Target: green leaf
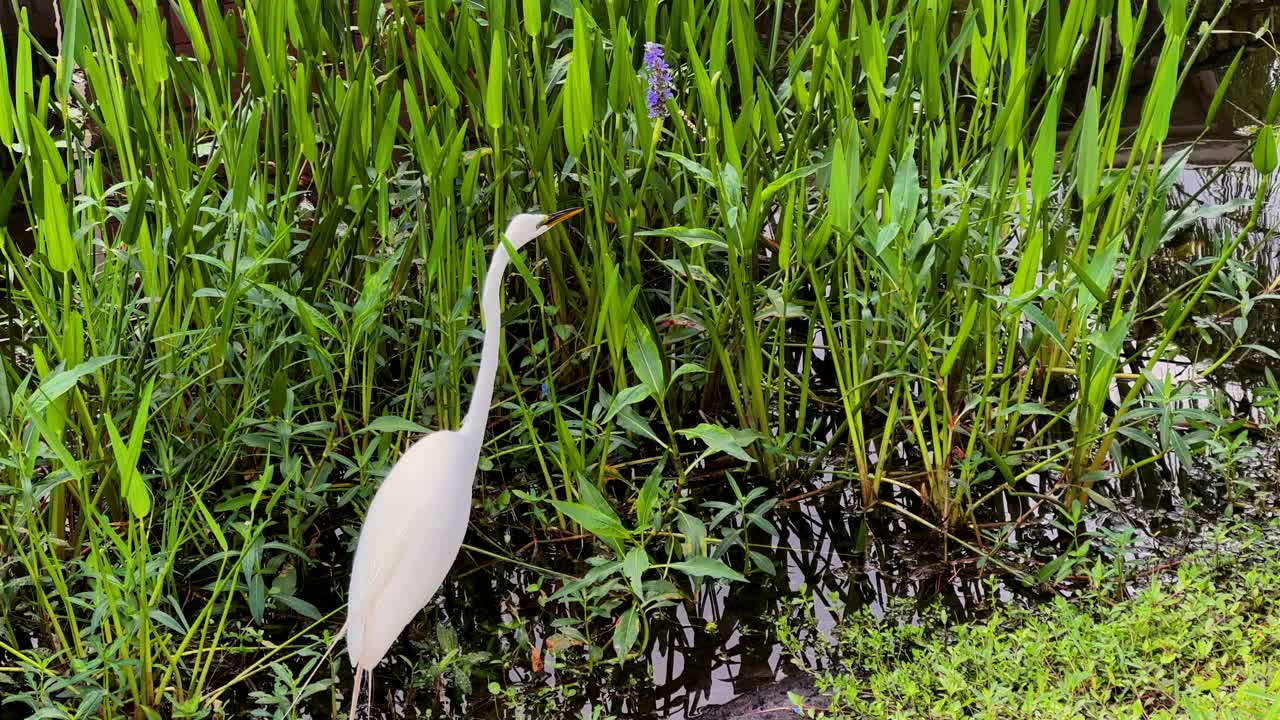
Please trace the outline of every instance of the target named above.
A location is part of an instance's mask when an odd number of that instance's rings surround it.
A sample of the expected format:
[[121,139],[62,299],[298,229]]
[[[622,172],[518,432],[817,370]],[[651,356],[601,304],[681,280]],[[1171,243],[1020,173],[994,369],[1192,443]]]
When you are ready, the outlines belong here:
[[642,401],[650,396],[650,389],[643,385],[635,385],[625,388],[613,397],[608,410],[601,422],[606,424],[622,411],[628,407]]
[[542,24],[542,7],[541,0],[523,0],[523,13],[521,17],[524,23],[524,27],[526,31],[531,37],[536,38],[540,35]]
[[1076,189],[1081,200],[1087,207],[1096,196],[1100,184],[1099,133],[1099,100],[1097,88],[1091,84],[1086,99],[1084,112],[1081,118],[1081,127],[1076,158]]
[[637,322],[633,322],[626,350],[627,357],[637,377],[655,398],[662,399],[666,386],[659,350],[650,333]]
[[694,556],[687,560],[668,564],[663,567],[681,572],[692,577],[702,578],[708,577],[730,581],[745,582],[746,578],[719,560],[704,556]]
[[588,24],[585,12],[581,5],[575,4],[571,57],[563,93],[567,93],[567,99],[562,103],[563,123],[566,145],[571,155],[576,157],[581,151],[583,143],[594,121],[593,97],[590,78],[591,74],[590,61],[592,49],[587,33]]
[[686,596],[679,588],[669,581],[664,579],[646,580],[643,586],[643,605],[649,606],[666,601],[680,600]]
[[[610,561],[601,561],[597,558],[598,563],[581,578],[566,584],[559,590],[550,596],[549,602],[557,601],[577,594],[600,584],[611,575],[619,571],[622,562],[616,560]],[[561,628],[561,632],[567,632],[569,628]]]
[[640,629],[640,622],[639,611],[633,606],[621,616],[615,629],[612,640],[614,649],[619,658],[627,658],[639,635]]
[[121,357],[120,355],[94,357],[82,363],[71,370],[64,370],[56,371],[47,377],[33,393],[29,406],[32,413],[42,413],[50,403],[56,400],[76,385],[80,378],[95,372]]
[[681,226],[675,226],[661,229],[636,232],[636,237],[668,237],[679,240],[691,248],[696,248],[709,245],[722,249],[727,249],[727,242],[718,234],[711,230],[704,228],[692,228]]
[[979,302],[970,302],[966,310],[957,334],[943,360],[941,368],[941,374],[944,378],[949,376],[952,367],[960,352],[963,348],[974,325],[980,304]]
[[1234,57],[1226,72],[1222,76],[1208,109],[1205,114],[1203,127],[1207,129],[1212,129],[1218,112],[1225,97],[1243,56],[1248,46],[1241,46]]
[[317,621],[321,619],[321,614],[315,605],[292,595],[280,594],[275,596],[275,600],[283,604],[306,618]]
[[78,259],[69,224],[69,214],[63,195],[63,188],[61,183],[55,180],[55,172],[47,162],[42,162],[43,174],[43,213],[37,226],[37,236],[40,240],[50,268],[56,272],[65,273],[78,266]]
[[145,433],[145,427],[149,413],[150,398],[154,387],[154,379],[146,387],[139,399],[137,411],[128,441],[123,439],[109,413],[102,416],[106,425],[119,477],[121,495],[135,518],[142,519],[148,515],[151,507],[151,497],[149,489],[145,484],[138,469],[138,462]]
[[749,556],[753,565],[760,570],[771,576],[776,576],[777,573],[776,568],[771,559],[767,556],[755,551],[751,551]]
[[1128,334],[1129,327],[1133,317],[1131,313],[1116,319],[1106,331],[1102,333],[1095,332],[1089,335],[1088,340],[1111,360],[1117,360],[1124,341]]
[[417,51],[420,65],[424,63],[436,83],[436,89],[439,90],[446,105],[451,109],[456,109],[460,104],[460,97],[449,73],[445,68],[439,56],[434,49],[435,40],[425,32],[424,27],[419,27],[415,36],[415,47]]
[[661,463],[654,467],[647,478],[638,495],[636,506],[637,526],[638,530],[645,530],[652,527],[652,513],[661,491],[661,483],[663,467]]
[[645,550],[641,547],[633,547],[626,555],[623,562],[623,572],[637,597],[642,597],[642,574],[650,568],[650,560]]
[[702,521],[697,518],[682,511],[677,510],[677,523],[680,533],[684,536],[684,540],[682,549],[686,557],[694,556],[703,554],[706,535],[706,528]]
[[1049,99],[1040,123],[1034,146],[1031,185],[1035,207],[1043,207],[1052,185],[1057,154],[1057,141],[1058,119],[1064,85],[1060,85]]
[[1278,163],[1276,134],[1276,130],[1269,126],[1263,126],[1257,134],[1252,155],[1252,162],[1256,170],[1263,175],[1270,175],[1276,168]]
[[760,193],[761,204],[768,203],[775,194],[791,183],[809,176],[826,167],[828,163],[818,163],[800,167],[779,176],[768,184]]
[[716,186],[716,181],[710,170],[695,161],[678,154],[665,151],[661,151],[657,154],[668,158],[674,160],[709,185]]
[[666,444],[656,435],[648,421],[636,413],[632,407],[625,407],[617,415],[618,424],[627,431],[643,436],[665,448]]
[[1057,325],[1035,305],[1029,302],[1021,306],[1021,313],[1037,328],[1048,336],[1062,350],[1066,352],[1065,341]]
[[192,490],[192,498],[206,523],[206,527],[209,529],[221,551],[226,552],[229,546],[221,528],[199,496],[200,494]]
[[381,433],[400,432],[407,432],[417,434],[426,434],[432,432],[429,428],[408,419],[396,416],[383,415],[375,419],[363,428],[352,434],[359,434],[373,432]]
[[585,505],[609,519],[610,523],[621,528],[622,524],[612,506],[600,490],[583,476],[578,483],[578,491],[579,497]]
[[745,462],[754,462],[753,458],[744,449],[752,441],[742,442],[728,430],[718,425],[704,422],[693,428],[677,431],[683,435],[702,440],[708,448],[693,464],[696,464],[706,457],[717,452],[723,452]]
[[398,90],[394,95],[389,110],[385,113],[386,118],[382,123],[374,156],[374,169],[380,175],[385,174],[390,166],[396,133],[399,128],[401,99],[401,94]]
[[589,532],[603,540],[611,547],[617,547],[617,540],[627,537],[627,531],[613,518],[592,508],[576,502],[556,500],[547,500],[558,510],[571,518]]
[[669,386],[674,383],[676,379],[683,375],[690,374],[706,373],[706,369],[699,364],[685,362],[673,372],[667,386]]
[[500,129],[503,125],[505,116],[504,97],[504,82],[506,67],[505,28],[498,27],[493,29],[492,43],[490,49],[489,68],[485,100],[486,122],[491,129]]

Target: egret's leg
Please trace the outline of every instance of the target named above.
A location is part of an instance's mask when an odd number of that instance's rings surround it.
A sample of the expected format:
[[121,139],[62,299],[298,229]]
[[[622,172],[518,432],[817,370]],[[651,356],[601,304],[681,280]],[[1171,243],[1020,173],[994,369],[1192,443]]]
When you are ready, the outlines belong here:
[[362,682],[362,676],[365,671],[358,665],[354,672],[353,692],[351,705],[348,716],[348,720],[357,720],[358,703]]

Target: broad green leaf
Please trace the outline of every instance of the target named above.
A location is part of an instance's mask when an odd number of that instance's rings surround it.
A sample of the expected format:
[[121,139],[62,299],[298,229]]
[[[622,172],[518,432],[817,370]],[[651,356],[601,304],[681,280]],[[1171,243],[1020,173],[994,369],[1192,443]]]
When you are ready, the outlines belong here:
[[597,563],[581,578],[568,583],[549,597],[549,601],[557,601],[575,595],[580,592],[597,586],[621,569],[622,562],[618,560],[605,561],[599,557],[592,560]]
[[619,413],[628,407],[642,401],[650,396],[650,390],[645,385],[636,385],[625,388],[612,398],[609,408],[601,422],[608,423]]
[[708,168],[690,159],[678,154],[666,151],[659,151],[659,155],[666,157],[675,161],[710,186],[716,185],[716,180]]
[[1112,361],[1117,360],[1124,341],[1127,336],[1132,317],[1132,312],[1115,320],[1107,330],[1101,333],[1096,332],[1091,334],[1088,340]]
[[660,399],[664,396],[666,385],[659,351],[651,335],[639,322],[633,321],[626,353],[633,370],[637,377],[645,386],[653,397]]
[[641,547],[635,547],[627,552],[623,562],[623,572],[637,597],[642,597],[642,575],[650,568],[650,560],[645,550]]
[[701,578],[708,577],[739,582],[745,582],[746,578],[719,560],[704,556],[693,556],[687,560],[668,564],[664,567],[684,573],[689,576]]
[[[25,115],[22,104],[15,104],[14,99],[22,96],[7,90],[11,87],[9,77],[8,59],[9,53],[6,44],[6,34],[0,32],[0,82],[7,92],[0,93],[0,145],[7,147],[13,144],[16,121],[16,113],[21,112]],[[22,89],[18,88],[18,93],[21,93]]]
[[677,431],[683,435],[702,440],[708,448],[694,463],[700,462],[706,457],[717,452],[723,452],[745,462],[751,462],[755,460],[743,449],[751,443],[742,443],[729,431],[721,426],[704,422],[693,428]]
[[193,489],[191,494],[195,503],[206,523],[206,527],[212,534],[221,551],[226,552],[229,546],[221,528],[199,496]]
[[633,606],[620,617],[613,635],[612,641],[615,652],[619,658],[627,658],[640,633],[640,622],[639,611]]
[[761,204],[767,204],[773,197],[777,193],[795,181],[806,178],[827,166],[827,163],[817,163],[800,167],[783,174],[768,183],[760,193]]
[[384,175],[390,167],[396,134],[400,126],[401,93],[396,90],[389,109],[385,114],[385,118],[382,122],[374,156],[374,167],[376,174]]
[[142,519],[148,515],[151,507],[151,493],[143,481],[137,465],[140,453],[148,411],[147,405],[154,385],[149,383],[140,400],[130,438],[126,441],[120,434],[109,413],[102,415],[106,425],[119,477],[121,495],[135,518]]
[[639,415],[630,407],[624,407],[616,416],[619,425],[627,431],[643,436],[664,448],[668,446],[656,434],[647,420]]
[[667,386],[669,386],[674,383],[677,378],[687,374],[694,374],[705,373],[706,369],[699,364],[685,362],[673,372]]
[[952,366],[966,343],[969,335],[975,323],[980,302],[970,302],[966,310],[957,334],[945,356],[942,362],[940,373],[944,378],[949,377]]
[[1066,352],[1065,340],[1056,324],[1035,305],[1029,302],[1021,306],[1021,312],[1038,329],[1047,335],[1062,351]]
[[504,80],[506,72],[505,28],[494,28],[491,41],[488,79],[486,85],[485,108],[487,125],[493,129],[502,128],[505,117],[504,90]]
[[585,505],[569,501],[549,500],[551,504],[563,513],[617,552],[621,552],[619,541],[627,537],[628,533],[616,520]]
[[314,621],[319,621],[322,616],[317,607],[309,602],[296,597],[292,595],[282,594],[278,594],[273,596],[276,601],[281,603],[303,616]]
[[449,73],[445,68],[434,48],[435,41],[421,27],[416,31],[415,46],[420,64],[425,64],[431,76],[435,80],[436,88],[441,94],[445,103],[449,108],[454,109],[460,105],[460,97]]
[[578,483],[578,491],[579,497],[585,505],[608,519],[609,523],[618,527],[623,527],[619,518],[608,500],[596,485],[583,476]]
[[1241,46],[1237,52],[1227,70],[1220,80],[1209,107],[1205,114],[1204,125],[1206,129],[1212,128],[1219,110],[1237,70],[1240,62],[1248,46]]
[[[831,171],[828,194],[828,206],[831,219],[835,226],[846,233],[852,231],[852,207],[855,201],[853,177],[856,173],[858,160],[855,149],[847,151],[842,139],[837,138],[832,149]],[[853,157],[845,157],[851,153]]]
[[55,181],[55,174],[48,162],[42,162],[44,185],[42,193],[43,197],[43,213],[38,228],[38,236],[49,263],[49,269],[62,273],[68,272],[78,265],[78,259],[70,228],[70,221],[61,183]]
[[358,430],[353,434],[359,434],[373,432],[381,433],[406,432],[417,434],[424,434],[432,432],[429,428],[410,420],[396,416],[383,415],[375,419],[364,428]]
[[669,237],[679,240],[692,248],[696,248],[709,245],[722,249],[727,249],[727,243],[720,235],[711,230],[703,228],[692,228],[677,226],[655,230],[635,232],[636,237]]
[[594,115],[590,60],[593,48],[588,38],[588,24],[585,12],[581,5],[575,3],[571,57],[563,93],[567,93],[567,98],[562,106],[565,141],[570,154],[577,157],[594,121]]
[[30,403],[30,410],[34,413],[42,413],[51,402],[59,398],[73,387],[82,377],[95,372],[123,356],[115,355],[93,357],[70,370],[64,370],[56,371],[45,379],[33,393]]
[[533,38],[538,38],[541,33],[542,23],[542,4],[541,0],[523,0],[523,13],[521,17],[526,32]]
[[[652,514],[661,492],[661,486],[663,466],[660,462],[649,474],[638,495],[636,506],[637,529],[642,531],[652,527]],[[4,379],[0,375],[0,380]]]
[[697,518],[682,511],[677,510],[677,525],[684,538],[682,549],[686,557],[698,556],[704,554],[704,547],[707,530],[703,522]]
[[1057,155],[1057,145],[1058,119],[1064,85],[1060,84],[1049,99],[1040,123],[1033,152],[1032,178],[1031,185],[1034,204],[1038,208],[1043,208],[1052,186]]
[[1080,131],[1076,155],[1076,187],[1078,195],[1087,208],[1097,195],[1100,183],[1099,114],[1099,100],[1097,87],[1090,85],[1085,102],[1085,108],[1080,120]]
[[1278,162],[1276,135],[1276,129],[1269,126],[1264,126],[1257,133],[1252,155],[1252,162],[1255,169],[1262,175],[1269,175],[1276,169]]
[[676,585],[665,579],[645,580],[643,587],[643,605],[650,606],[660,603],[679,600],[685,598],[685,594]]

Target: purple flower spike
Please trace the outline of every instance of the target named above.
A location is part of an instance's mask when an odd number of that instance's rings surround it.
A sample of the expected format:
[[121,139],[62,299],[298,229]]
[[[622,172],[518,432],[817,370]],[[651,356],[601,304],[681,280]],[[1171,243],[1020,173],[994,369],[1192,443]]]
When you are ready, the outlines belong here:
[[673,98],[671,69],[666,63],[662,46],[651,42],[645,44],[644,63],[648,76],[647,102],[649,110],[649,118],[654,119],[667,116],[665,103]]

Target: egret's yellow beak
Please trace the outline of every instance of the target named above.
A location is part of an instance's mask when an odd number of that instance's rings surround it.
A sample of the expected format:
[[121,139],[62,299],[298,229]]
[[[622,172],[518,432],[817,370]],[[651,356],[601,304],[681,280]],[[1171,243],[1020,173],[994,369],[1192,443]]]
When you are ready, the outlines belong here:
[[549,229],[574,216],[582,212],[583,208],[577,207],[550,213],[541,225],[544,228]]

